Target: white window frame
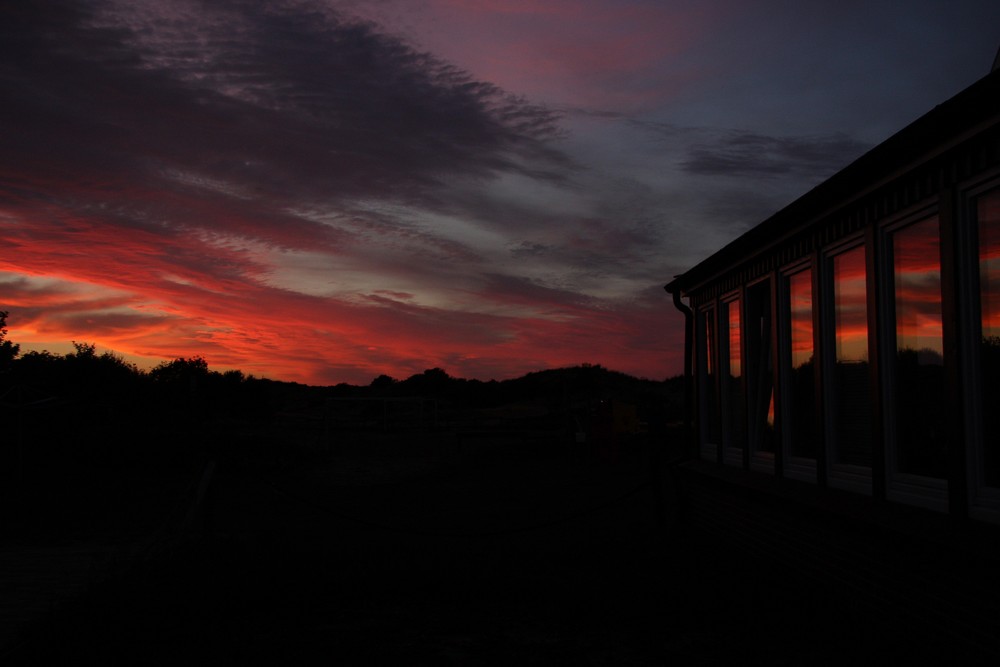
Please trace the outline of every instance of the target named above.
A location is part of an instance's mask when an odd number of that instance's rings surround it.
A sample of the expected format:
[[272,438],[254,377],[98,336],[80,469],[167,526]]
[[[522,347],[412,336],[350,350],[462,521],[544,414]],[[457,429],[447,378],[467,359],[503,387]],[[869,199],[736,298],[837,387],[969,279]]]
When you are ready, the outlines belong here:
[[[718,463],[722,444],[722,434],[724,428],[722,410],[722,400],[720,388],[719,311],[719,302],[714,300],[697,308],[696,333],[697,338],[695,342],[697,366],[699,454],[702,460]],[[704,383],[706,379],[705,370],[701,365],[700,346],[705,344],[704,322],[707,315],[713,320],[714,334],[713,346],[715,355],[714,364],[715,374],[714,387],[718,409],[716,414],[708,414],[707,407],[703,401]],[[714,441],[709,439],[708,430],[705,425],[711,418],[719,421],[718,428],[719,438]],[[712,354],[713,349],[705,349],[706,356]]]
[[[745,301],[742,288],[725,295],[718,300],[719,308],[717,315],[717,331],[719,338],[719,348],[722,426],[721,459],[724,465],[743,468],[744,463],[744,452],[748,444],[746,440],[746,356],[745,333]],[[738,301],[740,318],[739,328],[740,344],[740,374],[739,381],[743,387],[741,393],[744,405],[742,407],[744,443],[740,448],[729,446],[731,425],[733,419],[730,393],[728,383],[730,357],[729,338],[729,306],[733,301]],[[725,374],[721,373],[723,357],[725,361]],[[723,307],[726,311],[724,319],[722,313]],[[720,324],[725,321],[725,331]]]
[[[836,361],[836,346],[834,288],[832,262],[835,257],[859,247],[864,251],[866,266],[866,312],[870,305],[869,284],[867,273],[868,255],[871,251],[862,232],[845,238],[823,249],[820,279],[820,297],[818,301],[821,312],[821,342],[824,346],[822,355],[824,383],[823,392],[823,435],[825,444],[826,480],[828,486],[867,495],[873,495],[872,467],[834,462],[835,444],[840,445],[835,430],[837,426],[831,416],[833,412],[831,403],[833,396],[831,389]],[[873,332],[867,331],[869,351],[871,350]]]
[[[789,421],[791,417],[788,409],[791,386],[790,378],[792,370],[787,360],[790,356],[791,340],[788,332],[790,325],[790,294],[787,283],[790,277],[805,272],[809,272],[813,322],[820,302],[814,288],[816,281],[815,271],[819,270],[810,257],[781,268],[778,274],[777,294],[778,304],[778,320],[777,325],[778,347],[777,372],[780,376],[779,387],[780,391],[776,396],[778,418],[780,422],[782,461],[782,473],[784,477],[815,483],[817,479],[817,459],[793,456],[791,450]],[[814,374],[819,373],[819,356],[816,347],[816,332],[813,326],[813,340]],[[817,421],[816,428],[821,430],[824,426]]]
[[983,479],[984,455],[984,435],[982,427],[984,411],[982,392],[980,354],[981,319],[980,290],[973,290],[973,285],[979,285],[979,224],[974,208],[976,200],[981,196],[1000,190],[1000,177],[991,174],[989,179],[981,181],[964,189],[959,198],[961,204],[958,224],[961,232],[959,246],[961,255],[959,265],[965,271],[975,272],[975,279],[968,275],[961,276],[963,307],[960,348],[968,351],[959,359],[964,396],[964,423],[966,454],[966,479],[970,518],[1000,524],[1000,488],[987,485]]
[[[776,450],[782,444],[776,439],[774,452],[759,451],[750,432],[750,397],[749,358],[746,314],[748,309],[745,297],[741,306],[741,355],[743,359],[743,376],[745,407],[745,445],[749,451],[749,464],[751,469],[772,474],[776,474]],[[744,297],[749,293],[751,289],[763,283],[768,283],[771,290],[771,339],[765,342],[773,352],[777,323],[774,317],[773,285],[774,275],[768,274],[746,284],[743,293]],[[778,397],[775,376],[778,371],[777,360],[772,358],[772,393],[775,403],[775,426],[777,430]]]
[[[941,512],[948,512],[948,490],[947,469],[943,479],[898,471],[899,444],[897,435],[895,405],[896,307],[893,234],[917,223],[933,218],[940,228],[940,207],[936,204],[900,218],[896,218],[879,225],[879,242],[883,250],[879,255],[878,277],[878,320],[881,331],[878,339],[881,344],[879,351],[879,367],[882,407],[882,420],[886,478],[886,499]],[[943,258],[939,256],[939,272],[943,270]],[[949,360],[945,358],[946,369]]]

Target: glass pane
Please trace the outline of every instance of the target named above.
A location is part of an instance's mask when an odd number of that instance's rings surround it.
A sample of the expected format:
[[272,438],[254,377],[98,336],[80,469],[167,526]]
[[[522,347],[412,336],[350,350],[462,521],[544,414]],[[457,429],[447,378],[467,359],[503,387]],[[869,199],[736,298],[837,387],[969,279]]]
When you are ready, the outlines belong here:
[[816,454],[813,325],[812,271],[808,269],[789,276],[786,283],[786,294],[788,301],[788,316],[786,333],[789,349],[784,352],[788,370],[784,427],[786,436],[787,450],[793,457],[814,458]]
[[745,402],[742,379],[740,302],[736,300],[726,304],[727,326],[727,367],[724,376],[726,390],[727,424],[727,447],[743,448],[745,439]]
[[1000,487],[1000,412],[997,408],[1000,404],[1000,191],[994,191],[978,199],[980,289],[981,299],[981,328],[982,341],[980,359],[982,374],[983,452],[983,481],[989,486]]
[[747,351],[747,365],[748,417],[749,433],[752,451],[774,453],[774,405],[771,312],[772,314],[771,285],[769,281],[762,281],[747,289],[745,330]]
[[937,218],[930,218],[896,231],[892,236],[895,310],[896,357],[894,391],[890,407],[895,415],[896,464],[899,471],[944,479],[947,468],[947,446],[944,412],[945,403],[943,357],[939,234]]
[[701,430],[703,441],[707,443],[719,443],[721,438],[720,408],[718,393],[716,370],[718,364],[716,347],[715,324],[715,309],[708,309],[701,313],[699,332],[699,366],[701,370],[699,381],[699,390],[701,422]]
[[871,466],[872,418],[868,376],[867,290],[864,247],[858,247],[832,257],[835,356],[830,391],[830,406],[832,430],[831,454],[833,462],[863,466]]

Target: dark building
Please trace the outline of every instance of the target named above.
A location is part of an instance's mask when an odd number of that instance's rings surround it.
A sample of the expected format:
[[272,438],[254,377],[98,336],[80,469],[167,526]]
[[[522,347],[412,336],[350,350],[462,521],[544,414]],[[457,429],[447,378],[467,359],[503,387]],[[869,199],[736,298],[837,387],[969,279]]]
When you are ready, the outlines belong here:
[[[869,599],[894,600],[893,611],[906,607],[942,614],[940,622],[980,643],[992,644],[1000,634],[997,581],[1000,510],[1000,68],[929,112],[821,184],[666,285],[687,322],[686,353],[692,438],[689,460],[677,468],[684,515],[692,522],[753,549],[767,559],[813,570],[818,578],[839,577]],[[912,592],[902,571],[920,579],[925,599],[903,602]]]
[[1000,90],[1000,71],[996,71],[931,111],[811,191],[666,285],[667,292],[689,299],[689,350],[694,384],[694,423],[702,460],[843,489],[958,515],[1000,521]]

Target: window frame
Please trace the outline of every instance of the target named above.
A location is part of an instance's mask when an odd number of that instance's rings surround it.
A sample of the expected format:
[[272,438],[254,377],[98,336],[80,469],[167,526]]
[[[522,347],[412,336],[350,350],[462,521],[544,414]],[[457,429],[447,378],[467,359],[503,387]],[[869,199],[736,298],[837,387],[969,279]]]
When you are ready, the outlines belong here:
[[[717,313],[717,332],[719,343],[719,377],[721,401],[722,434],[720,450],[720,462],[728,466],[746,468],[748,461],[748,449],[746,434],[746,356],[745,333],[745,297],[743,285],[736,290],[728,293],[718,299],[719,309]],[[740,401],[739,412],[734,414],[730,387],[728,385],[730,374],[729,308],[733,302],[738,302],[740,351]],[[742,445],[734,448],[731,444],[733,437],[732,426],[738,417],[742,424]],[[725,368],[720,364],[724,359]]]
[[[695,330],[696,334],[697,402],[699,455],[704,461],[721,462],[722,433],[723,429],[722,414],[721,382],[719,344],[719,302],[715,299],[698,307]],[[705,394],[708,382],[712,382],[716,400],[716,409],[710,413]],[[718,421],[719,435],[717,440],[710,439],[707,423],[712,420]],[[709,379],[704,363],[714,352],[713,376]],[[705,332],[705,322],[710,317],[713,327],[711,332]],[[702,348],[708,342],[707,335],[711,333],[710,349]]]
[[[820,305],[818,294],[818,268],[814,257],[809,256],[781,268],[778,273],[777,286],[777,342],[778,346],[777,365],[776,421],[779,425],[779,433],[781,457],[781,475],[793,479],[816,483],[819,475],[819,462],[822,456],[823,426],[821,408],[822,395],[819,391],[822,379],[822,357],[820,353],[818,324]],[[790,277],[808,272],[810,281],[812,346],[814,381],[814,436],[816,440],[816,458],[811,458],[792,455],[790,437],[794,434],[789,422],[791,418],[790,408],[794,402],[791,398],[792,386],[791,377],[791,295],[789,285]]]
[[[741,348],[743,359],[743,374],[745,409],[744,413],[745,423],[745,440],[744,444],[748,451],[748,462],[751,469],[776,475],[778,454],[781,444],[778,391],[779,385],[777,378],[778,372],[776,354],[776,332],[777,324],[775,316],[775,276],[769,273],[746,284],[743,290],[744,298],[742,304],[741,327],[742,331]],[[761,343],[768,346],[771,363],[771,395],[774,402],[774,452],[758,450],[755,437],[750,428],[751,383],[749,375],[752,367],[749,357],[750,342],[748,332],[747,313],[749,309],[747,301],[749,294],[754,288],[764,284],[768,286],[770,329],[768,340]]]
[[[820,272],[820,332],[822,388],[822,432],[825,479],[821,480],[829,486],[866,495],[874,495],[874,471],[878,463],[878,450],[874,428],[872,435],[872,466],[836,462],[834,458],[839,438],[836,432],[837,426],[833,417],[838,412],[833,409],[836,355],[836,323],[834,290],[833,261],[835,257],[859,248],[863,251],[865,260],[866,310],[867,321],[868,373],[866,380],[871,395],[876,395],[872,390],[872,375],[876,361],[874,357],[875,335],[872,323],[873,277],[870,270],[874,250],[871,236],[863,231],[843,238],[822,249]],[[877,411],[873,410],[871,417],[873,427],[877,420]]]
[[976,519],[1000,524],[1000,488],[986,484],[983,477],[985,437],[983,426],[984,410],[981,356],[982,316],[979,256],[980,242],[977,202],[979,197],[1000,190],[1000,170],[996,170],[961,190],[957,241],[958,265],[965,268],[958,272],[960,320],[959,348],[966,352],[960,355],[961,389],[964,395],[963,414],[966,491],[969,517]]
[[[941,208],[936,203],[885,221],[879,225],[877,232],[881,249],[878,265],[878,319],[882,327],[878,336],[880,365],[878,365],[882,436],[886,499],[946,513],[949,508],[949,472],[947,464],[942,479],[899,470],[900,443],[897,432],[896,411],[896,349],[897,345],[894,234],[911,226],[930,219],[935,219],[938,237],[939,300],[943,328],[945,292],[943,275],[945,264]],[[944,343],[944,335],[942,331],[943,376],[946,376],[951,360]],[[953,437],[948,446],[955,446]]]

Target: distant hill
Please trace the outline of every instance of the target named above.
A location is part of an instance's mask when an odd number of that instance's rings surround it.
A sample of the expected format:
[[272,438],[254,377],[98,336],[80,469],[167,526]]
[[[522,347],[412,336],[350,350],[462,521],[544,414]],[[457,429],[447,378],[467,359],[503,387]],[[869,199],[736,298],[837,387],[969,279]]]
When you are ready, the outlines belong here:
[[332,397],[347,398],[392,398],[417,397],[437,399],[456,409],[483,409],[516,404],[529,404],[545,407],[554,412],[570,410],[592,401],[612,400],[634,405],[643,421],[664,423],[681,419],[683,404],[683,377],[677,377],[662,381],[642,379],[596,365],[586,365],[537,371],[515,379],[483,381],[451,377],[441,369],[430,369],[401,381],[382,375],[365,388],[344,384],[322,390]]

